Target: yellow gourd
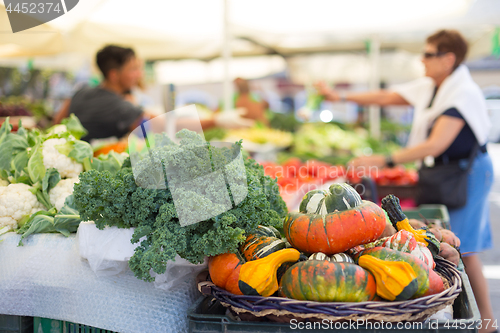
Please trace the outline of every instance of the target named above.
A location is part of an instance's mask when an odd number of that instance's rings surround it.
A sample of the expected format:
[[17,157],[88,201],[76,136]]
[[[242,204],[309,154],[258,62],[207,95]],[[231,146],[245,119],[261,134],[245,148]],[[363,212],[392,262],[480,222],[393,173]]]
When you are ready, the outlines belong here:
[[385,299],[392,301],[408,300],[415,294],[418,289],[417,275],[409,263],[401,261],[385,261],[369,255],[364,255],[359,258],[359,265],[373,274],[376,281],[377,291],[377,295]]
[[382,208],[386,211],[389,218],[394,227],[398,231],[405,230],[413,234],[416,240],[421,243],[425,244],[433,255],[434,256],[438,254],[440,247],[440,243],[434,235],[428,228],[419,229],[415,230],[410,224],[408,219],[401,209],[400,202],[398,198],[391,194],[382,199]]
[[298,260],[300,256],[300,252],[292,248],[288,248],[277,251],[263,258],[247,262],[241,266],[239,278],[239,287],[243,294],[248,295],[260,295],[266,297],[270,296],[278,290],[277,271],[280,265],[286,262],[294,262]]

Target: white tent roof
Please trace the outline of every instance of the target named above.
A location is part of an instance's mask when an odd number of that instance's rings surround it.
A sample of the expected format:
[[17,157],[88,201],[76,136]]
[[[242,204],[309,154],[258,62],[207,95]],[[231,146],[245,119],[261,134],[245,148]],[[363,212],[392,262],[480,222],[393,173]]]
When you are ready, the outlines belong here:
[[64,41],[60,32],[47,24],[40,25],[31,29],[13,34],[10,25],[8,17],[4,7],[0,5],[0,59],[4,57],[32,56],[39,55],[49,55],[61,52],[64,47]]
[[[233,54],[238,55],[252,55],[276,52],[286,55],[308,52],[363,49],[365,41],[375,34],[380,37],[382,48],[399,48],[414,52],[420,50],[426,36],[439,28],[459,28],[471,42],[474,50],[471,55],[489,53],[489,38],[485,38],[495,25],[500,24],[500,2],[495,0],[431,0],[411,1],[389,0],[256,0],[251,1],[229,0],[233,36],[254,40],[235,39],[232,44]],[[143,58],[150,59],[212,58],[220,55],[222,44],[223,0],[141,0],[81,0],[76,7],[64,15],[48,23],[50,31],[63,33],[64,45],[55,40],[54,34],[44,34],[43,41],[32,46],[30,50],[38,49],[40,53],[45,54],[59,47],[61,51],[82,53],[91,55],[106,43],[124,44],[133,46]],[[0,46],[4,49],[3,56],[18,56],[24,48],[8,40],[5,33],[0,38]],[[3,8],[0,12],[0,25],[5,30],[5,12]],[[19,38],[22,33],[16,33],[11,39]],[[50,50],[44,49],[43,45],[50,45]],[[4,51],[18,49],[11,53]]]

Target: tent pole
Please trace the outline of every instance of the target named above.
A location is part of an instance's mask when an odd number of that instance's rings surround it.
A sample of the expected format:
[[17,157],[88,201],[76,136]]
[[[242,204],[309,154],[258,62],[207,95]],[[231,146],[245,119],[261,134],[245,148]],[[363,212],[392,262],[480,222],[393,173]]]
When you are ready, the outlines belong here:
[[[380,37],[377,35],[373,35],[370,41],[369,56],[371,71],[369,86],[369,90],[380,90],[380,68],[379,64],[380,54]],[[373,105],[369,107],[369,112],[370,134],[373,138],[380,139],[380,124],[381,110],[380,106]]]
[[232,95],[232,85],[230,75],[231,48],[230,46],[231,38],[230,30],[229,13],[229,0],[223,0],[224,11],[223,38],[223,44],[222,53],[224,73],[223,80],[223,91],[224,111],[227,111],[233,108]]

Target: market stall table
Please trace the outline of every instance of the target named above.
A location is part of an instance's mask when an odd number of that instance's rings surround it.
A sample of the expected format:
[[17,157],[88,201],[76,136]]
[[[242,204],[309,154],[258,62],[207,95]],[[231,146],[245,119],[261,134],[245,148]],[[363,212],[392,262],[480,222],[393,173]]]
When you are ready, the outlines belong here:
[[20,236],[14,233],[7,233],[0,237],[0,314],[49,318],[74,322],[118,332],[156,332],[183,333],[187,331],[188,323],[186,315],[188,309],[198,297],[194,277],[184,282],[168,292],[154,287],[154,283],[147,283],[136,278],[130,270],[114,276],[97,276],[90,268],[88,262],[80,258],[75,233],[68,237],[57,234],[36,234],[24,240],[24,246],[18,246]]

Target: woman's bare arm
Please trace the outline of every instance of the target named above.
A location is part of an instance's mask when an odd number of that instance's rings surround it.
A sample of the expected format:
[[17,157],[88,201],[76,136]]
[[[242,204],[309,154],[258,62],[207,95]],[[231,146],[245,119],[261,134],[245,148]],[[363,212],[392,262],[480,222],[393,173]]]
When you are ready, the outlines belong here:
[[[464,120],[454,117],[443,115],[438,118],[427,140],[420,144],[410,148],[403,149],[392,154],[392,159],[394,163],[398,164],[410,162],[417,160],[421,160],[428,156],[436,157],[440,155],[451,145],[458,135],[465,124]],[[386,162],[386,157],[383,155],[372,155],[354,158],[349,164],[354,167],[371,167],[369,166],[383,167]]]
[[378,105],[382,106],[395,105],[410,105],[402,96],[395,92],[386,90],[379,90],[381,91],[376,91],[361,93],[350,93],[345,95],[345,99],[348,101],[354,102],[360,105]]
[[[381,90],[377,91],[374,91],[358,93],[348,93],[344,95],[346,101],[354,102],[360,105],[378,105],[382,106],[393,105],[410,105],[402,96],[397,93],[393,91],[385,90]],[[323,82],[320,82],[314,85],[317,90],[319,94],[323,95],[327,100],[335,102],[336,101],[340,101],[341,99],[340,93],[336,91],[331,89]]]
[[404,163],[425,158],[427,156],[431,156],[436,157],[440,155],[451,145],[465,125],[465,121],[462,119],[450,116],[442,115],[437,119],[429,137],[425,142],[410,148],[404,149],[394,153],[392,156],[394,163]]

